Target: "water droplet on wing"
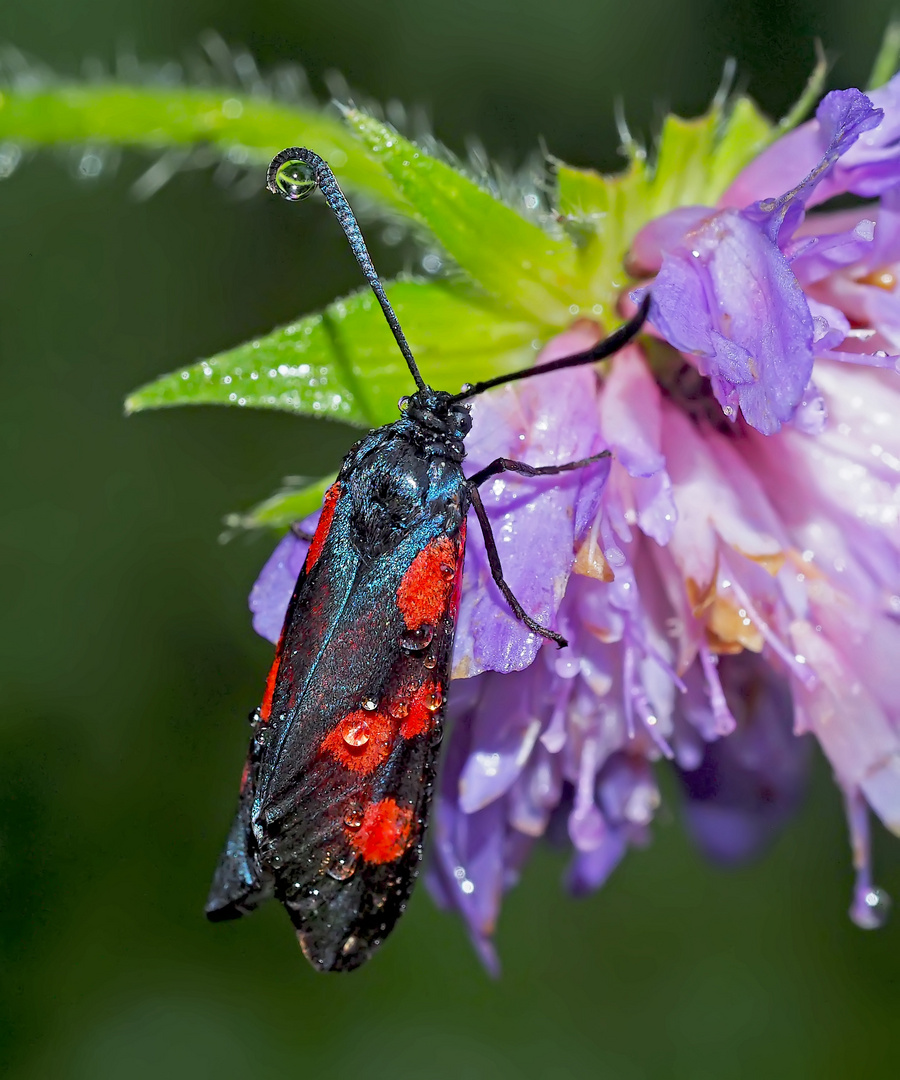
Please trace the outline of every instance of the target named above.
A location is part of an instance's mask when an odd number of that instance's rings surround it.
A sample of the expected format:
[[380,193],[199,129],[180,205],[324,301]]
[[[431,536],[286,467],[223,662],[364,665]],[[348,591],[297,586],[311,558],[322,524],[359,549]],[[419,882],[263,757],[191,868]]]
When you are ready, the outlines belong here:
[[441,706],[443,702],[443,696],[439,687],[434,690],[423,698],[423,703],[426,709],[433,712],[438,710]]
[[355,872],[358,860],[356,853],[352,853],[330,864],[326,871],[328,876],[337,881],[344,881],[352,877]]
[[371,731],[369,725],[365,720],[360,719],[358,720],[350,720],[343,725],[342,733],[342,737],[345,743],[352,747],[359,747],[365,745],[369,740],[371,736]]
[[357,952],[362,944],[356,935],[350,935],[343,943],[341,950],[342,955],[346,956],[350,956]]
[[420,651],[425,649],[432,641],[434,634],[434,627],[430,624],[424,623],[416,629],[408,629],[401,635],[400,642],[401,646],[408,651]]

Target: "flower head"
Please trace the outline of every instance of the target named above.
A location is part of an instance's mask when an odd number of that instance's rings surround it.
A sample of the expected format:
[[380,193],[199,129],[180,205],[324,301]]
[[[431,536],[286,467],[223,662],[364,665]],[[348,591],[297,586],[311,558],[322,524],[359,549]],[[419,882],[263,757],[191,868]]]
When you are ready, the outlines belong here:
[[[680,205],[655,218],[649,210],[632,240],[626,266],[652,296],[650,336],[613,357],[602,372],[582,368],[496,390],[476,400],[467,460],[473,471],[499,456],[555,465],[610,449],[612,460],[557,478],[497,477],[483,492],[508,582],[529,613],[563,632],[571,645],[561,653],[516,621],[492,580],[480,538],[471,530],[454,658],[453,729],[440,783],[429,882],[437,900],[461,912],[486,963],[495,963],[490,939],[504,895],[536,840],[551,832],[572,847],[569,886],[578,894],[601,886],[631,845],[644,844],[660,799],[654,763],[668,760],[682,782],[687,828],[713,858],[727,863],[759,852],[799,805],[813,735],[828,758],[846,798],[858,883],[850,914],[861,927],[880,924],[888,901],[870,880],[867,808],[900,833],[900,382],[895,354],[900,347],[900,77],[869,97],[853,89],[826,95],[813,120],[777,141],[744,168],[714,205]],[[251,598],[257,629],[274,640],[305,547],[290,533],[266,565]],[[541,360],[581,350],[601,336],[601,326],[580,314],[541,354]],[[833,196],[850,193],[875,201],[835,213],[814,209]]]

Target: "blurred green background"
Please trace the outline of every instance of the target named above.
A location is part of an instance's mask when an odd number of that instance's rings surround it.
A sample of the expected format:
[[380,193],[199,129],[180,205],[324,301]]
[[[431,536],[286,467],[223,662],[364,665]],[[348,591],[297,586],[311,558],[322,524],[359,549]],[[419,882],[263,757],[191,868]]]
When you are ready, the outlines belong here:
[[[222,516],[269,493],[285,474],[318,474],[335,465],[355,435],[349,429],[279,416],[210,409],[122,417],[121,398],[137,383],[280,324],[360,284],[355,267],[324,208],[286,220],[276,199],[237,200],[203,172],[181,175],[147,203],[134,202],[128,188],[148,162],[126,154],[116,172],[86,184],[70,178],[63,154],[28,162],[0,186],[0,328],[5,494],[0,502],[5,632],[2,650],[0,1055],[5,1077],[91,1078],[343,1076],[690,1078],[895,1076],[900,922],[866,935],[846,920],[852,878],[839,800],[821,761],[807,809],[764,864],[727,874],[706,867],[683,839],[675,808],[661,814],[651,849],[631,855],[601,895],[575,903],[560,892],[561,859],[551,852],[536,858],[507,903],[498,936],[505,975],[493,983],[479,968],[457,919],[438,913],[421,888],[390,944],[353,977],[318,977],[303,962],[285,917],[274,905],[240,924],[212,927],[201,916],[208,882],[232,809],[247,736],[244,718],[259,696],[271,649],[251,633],[244,598],[269,548],[265,540],[217,544]],[[0,37],[71,75],[90,54],[109,61],[123,43],[147,59],[181,58],[207,26],[250,49],[263,64],[299,60],[324,96],[323,73],[336,68],[363,94],[425,107],[439,136],[459,152],[474,133],[498,159],[519,164],[543,136],[552,152],[575,163],[616,166],[613,100],[620,94],[634,128],[648,136],[666,107],[690,115],[709,102],[727,55],[738,57],[743,84],[774,115],[786,110],[809,73],[817,34],[836,57],[830,85],[864,84],[892,2],[657,0],[517,0],[349,0],[340,6],[286,0],[7,0],[0,14]],[[900,896],[900,843],[878,835],[878,882]],[[410,250],[379,245],[370,227],[383,273],[408,265]]]

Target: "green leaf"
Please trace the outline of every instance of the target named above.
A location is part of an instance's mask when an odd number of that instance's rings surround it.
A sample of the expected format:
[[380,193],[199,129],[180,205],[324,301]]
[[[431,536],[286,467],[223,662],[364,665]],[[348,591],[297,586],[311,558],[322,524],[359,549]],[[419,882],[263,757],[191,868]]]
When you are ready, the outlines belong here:
[[140,388],[125,400],[127,414],[148,409],[191,404],[213,404],[279,409],[309,415],[324,416],[360,426],[368,426],[370,421],[366,408],[355,393],[347,366],[335,352],[327,318],[326,314],[308,316],[276,331],[183,369],[163,376]]
[[326,491],[336,479],[336,474],[331,474],[300,488],[287,488],[273,495],[246,512],[232,514],[227,517],[225,523],[229,530],[249,530],[267,528],[283,532],[294,522],[302,520],[321,507]]
[[558,328],[571,322],[570,305],[579,303],[583,289],[575,248],[569,236],[552,235],[470,179],[458,169],[434,157],[373,118],[355,110],[347,110],[347,120],[395,184],[398,194],[411,208],[420,225],[425,226],[456,263],[489,294],[541,325]]
[[[365,427],[383,424],[397,417],[397,400],[415,387],[374,296],[364,289],[330,305],[323,313],[307,316],[270,334],[159,379],[137,390],[126,402],[126,411],[190,404],[217,404],[280,409],[300,414],[326,417]],[[472,287],[458,282],[402,280],[387,285],[387,291],[426,379],[450,388],[517,368],[534,358],[533,344],[541,328],[476,293]]]
[[308,145],[327,160],[347,186],[364,192],[381,202],[400,210],[404,204],[383,169],[364,152],[359,143],[340,121],[324,114],[314,105],[295,105],[227,90],[118,85],[82,85],[73,83],[47,86],[31,92],[10,88],[0,89],[0,139],[39,147],[73,143],[110,144],[159,150],[210,145],[237,164],[266,164],[276,152],[288,145]]

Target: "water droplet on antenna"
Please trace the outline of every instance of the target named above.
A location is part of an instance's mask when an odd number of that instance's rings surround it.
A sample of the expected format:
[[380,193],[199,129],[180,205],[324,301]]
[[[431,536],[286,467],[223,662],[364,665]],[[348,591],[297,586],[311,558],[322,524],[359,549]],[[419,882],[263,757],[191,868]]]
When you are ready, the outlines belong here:
[[308,163],[298,160],[287,160],[280,165],[275,173],[274,182],[275,188],[282,197],[290,201],[297,201],[307,198],[316,188],[315,170]]

